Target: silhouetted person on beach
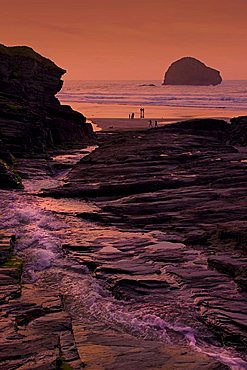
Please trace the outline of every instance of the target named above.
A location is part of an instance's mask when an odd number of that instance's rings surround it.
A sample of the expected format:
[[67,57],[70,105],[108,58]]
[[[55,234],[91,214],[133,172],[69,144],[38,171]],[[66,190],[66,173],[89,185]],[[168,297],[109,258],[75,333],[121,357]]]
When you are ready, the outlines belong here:
[[155,127],[159,126],[158,125],[158,123],[156,119],[155,121]]
[[134,119],[134,111],[131,115],[131,119]]
[[152,120],[149,120],[149,127],[152,127]]
[[144,108],[140,108],[140,117],[141,119],[144,118]]

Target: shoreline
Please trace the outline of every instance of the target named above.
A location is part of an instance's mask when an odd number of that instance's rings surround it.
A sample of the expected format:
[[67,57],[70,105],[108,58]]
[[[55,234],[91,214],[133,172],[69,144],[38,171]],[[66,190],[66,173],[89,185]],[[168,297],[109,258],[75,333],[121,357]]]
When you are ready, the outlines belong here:
[[[145,120],[154,119],[157,117],[162,120],[177,121],[188,120],[194,118],[214,118],[227,120],[233,117],[247,115],[247,109],[220,108],[196,107],[188,107],[154,106],[144,106],[145,110]],[[130,113],[134,112],[135,116],[134,120],[140,119],[140,105],[124,105],[102,104],[91,103],[73,102],[60,99],[62,104],[69,105],[75,110],[85,115],[87,118],[92,120],[102,118],[107,119],[105,118],[111,119],[115,118],[120,119],[127,119]]]
[[[92,123],[94,131],[105,131],[109,132],[141,130],[151,128],[148,121],[152,120],[154,128],[154,121],[158,120],[158,126],[178,122],[194,119],[202,119],[206,118],[221,119],[229,122],[231,118],[241,116],[247,115],[247,111],[242,109],[205,108],[184,107],[150,106],[145,108],[145,118],[140,118],[139,111],[139,106],[125,105],[106,105],[98,104],[78,103],[62,101],[62,104],[68,104],[75,110],[83,114],[87,117],[87,122]],[[129,119],[128,117],[130,112],[135,112],[135,119]]]
[[[100,132],[98,131],[107,132],[116,132],[129,131],[144,130],[154,128],[155,121],[157,121],[157,127],[159,127],[167,124],[179,122],[175,119],[153,118],[147,119],[143,119],[135,118],[137,119],[114,118],[91,118],[86,121],[91,123],[95,132]],[[152,125],[150,127],[150,120],[152,121]]]
[[[142,119],[138,118],[131,119],[125,118],[103,118],[100,117],[96,118],[90,118],[86,121],[92,125],[95,133],[100,132],[113,132],[118,133],[125,131],[133,131],[146,130],[150,129],[164,126],[170,124],[187,121],[191,119],[204,119],[197,117],[192,117],[188,119],[168,118],[159,118],[155,117]],[[224,120],[229,123],[231,118],[234,116],[227,118],[219,117],[215,119],[220,119]],[[155,121],[157,121],[157,125],[155,127]],[[209,118],[208,116],[203,118]],[[151,125],[149,124],[151,120]]]

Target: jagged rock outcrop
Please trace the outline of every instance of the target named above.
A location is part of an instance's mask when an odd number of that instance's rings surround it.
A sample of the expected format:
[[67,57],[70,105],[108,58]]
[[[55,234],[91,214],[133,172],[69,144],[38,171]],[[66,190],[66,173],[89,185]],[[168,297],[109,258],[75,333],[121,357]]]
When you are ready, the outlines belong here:
[[247,116],[238,116],[240,117],[235,117],[230,120],[231,121],[231,125],[229,125],[229,143],[236,145],[247,146]]
[[163,85],[200,85],[204,86],[221,84],[222,80],[220,72],[212,68],[208,67],[203,63],[195,58],[189,57],[184,57],[172,63],[165,74]]
[[[0,150],[0,159],[5,160],[4,156],[8,152],[17,157],[27,156],[31,153],[45,153],[47,149],[59,146],[71,146],[77,144],[86,144],[92,137],[93,133],[91,125],[86,122],[86,118],[78,112],[73,111],[71,107],[61,105],[55,95],[61,88],[63,83],[61,77],[67,71],[58,67],[50,60],[37,53],[32,49],[26,46],[8,47],[0,44],[0,138],[2,143],[1,148],[4,146],[4,150]],[[2,183],[1,175],[2,171],[0,169],[0,179]]]

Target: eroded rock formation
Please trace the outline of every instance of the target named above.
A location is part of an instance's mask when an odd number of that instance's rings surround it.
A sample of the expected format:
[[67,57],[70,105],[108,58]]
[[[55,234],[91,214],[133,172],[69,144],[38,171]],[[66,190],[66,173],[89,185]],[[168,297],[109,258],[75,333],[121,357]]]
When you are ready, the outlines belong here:
[[212,68],[208,67],[203,63],[195,58],[189,57],[184,57],[172,63],[165,74],[163,85],[200,85],[204,86],[221,84],[222,80],[220,72]]
[[[131,368],[196,369],[230,369],[227,365],[220,364],[217,360],[184,347],[184,334],[194,334],[198,344],[205,342],[207,353],[212,348],[217,351],[229,345],[244,353],[247,344],[246,317],[246,200],[246,149],[231,144],[232,135],[237,127],[236,123],[228,124],[222,120],[203,119],[187,121],[139,132],[98,133],[99,148],[79,162],[69,174],[69,181],[62,187],[48,191],[49,195],[70,197],[93,198],[93,207],[83,208],[84,202],[70,214],[63,211],[64,233],[61,229],[63,254],[68,259],[58,275],[57,262],[53,273],[52,268],[42,272],[41,284],[22,285],[12,276],[16,272],[9,268],[13,264],[4,239],[2,256],[7,262],[0,269],[3,282],[0,290],[4,314],[0,326],[7,334],[0,343],[0,365],[4,368],[18,367],[35,368],[60,368],[61,359],[73,369],[99,366],[110,369]],[[164,327],[175,346],[157,340],[156,332],[164,334]],[[57,283],[62,276],[67,277],[61,289]],[[95,309],[91,311],[91,302],[96,292],[97,302],[93,301]],[[98,287],[102,287],[103,295],[98,294]],[[69,273],[69,260],[73,263]],[[243,116],[235,121],[245,121]],[[0,200],[6,198],[3,191]],[[89,270],[85,275],[84,265]],[[14,345],[15,357],[11,354]],[[176,323],[170,326],[165,323]]]
[[31,153],[45,153],[47,149],[62,146],[87,143],[92,135],[92,130],[91,125],[86,123],[86,118],[81,114],[72,110],[70,106],[62,106],[55,95],[62,87],[62,82],[61,77],[66,71],[58,67],[50,60],[45,58],[30,48],[25,46],[11,47],[0,45],[0,140],[1,138],[0,159],[6,163],[1,163],[0,173],[1,187],[8,187],[9,183],[6,179],[6,173],[11,170],[5,166],[11,166],[11,161],[4,158],[8,152],[17,157],[27,156]]
[[[186,121],[144,131],[123,133],[111,135],[111,141],[102,138],[102,145],[89,156],[80,161],[70,173],[68,182],[62,187],[46,192],[50,196],[91,198],[101,211],[96,214],[82,213],[78,216],[87,220],[96,220],[103,223],[127,230],[131,229],[164,232],[164,239],[184,243],[185,247],[169,250],[165,246],[146,253],[142,248],[136,247],[133,267],[132,255],[133,245],[124,244],[121,250],[124,254],[122,265],[119,257],[102,267],[102,260],[98,261],[99,266],[96,271],[101,277],[106,275],[109,283],[110,267],[112,274],[118,274],[118,281],[114,280],[112,290],[117,298],[128,299],[152,290],[152,295],[159,294],[171,303],[175,311],[176,299],[172,292],[164,294],[167,288],[163,281],[156,282],[157,278],[150,282],[154,273],[161,274],[158,270],[160,266],[165,267],[166,274],[173,277],[178,285],[190,287],[194,293],[185,298],[202,322],[214,329],[224,343],[233,343],[242,351],[247,344],[245,307],[246,271],[246,195],[247,180],[246,169],[247,161],[245,148],[237,149],[241,144],[242,137],[246,137],[245,117],[241,117],[228,124],[222,120],[206,119]],[[138,277],[143,273],[143,266],[150,266],[150,278],[145,272],[145,281],[140,282],[135,276],[139,257]],[[97,263],[94,249],[88,262]],[[126,269],[130,271],[132,265],[133,269],[126,278]],[[203,257],[198,261],[198,250]],[[182,293],[177,300],[182,303]],[[129,250],[129,260],[126,262]]]

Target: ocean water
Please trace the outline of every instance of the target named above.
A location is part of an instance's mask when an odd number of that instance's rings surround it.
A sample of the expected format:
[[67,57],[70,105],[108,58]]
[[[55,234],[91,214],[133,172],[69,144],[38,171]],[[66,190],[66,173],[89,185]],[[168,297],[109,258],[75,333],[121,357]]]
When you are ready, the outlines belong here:
[[223,81],[222,84],[215,86],[173,86],[161,85],[161,81],[132,81],[65,81],[63,88],[58,96],[61,102],[70,104],[75,108],[83,112],[88,117],[127,117],[129,112],[135,112],[138,116],[140,107],[144,107],[146,112],[146,117],[164,117],[168,114],[174,117],[174,115],[179,117],[202,116],[230,117],[234,115],[238,115],[247,114],[247,81],[239,80]]

